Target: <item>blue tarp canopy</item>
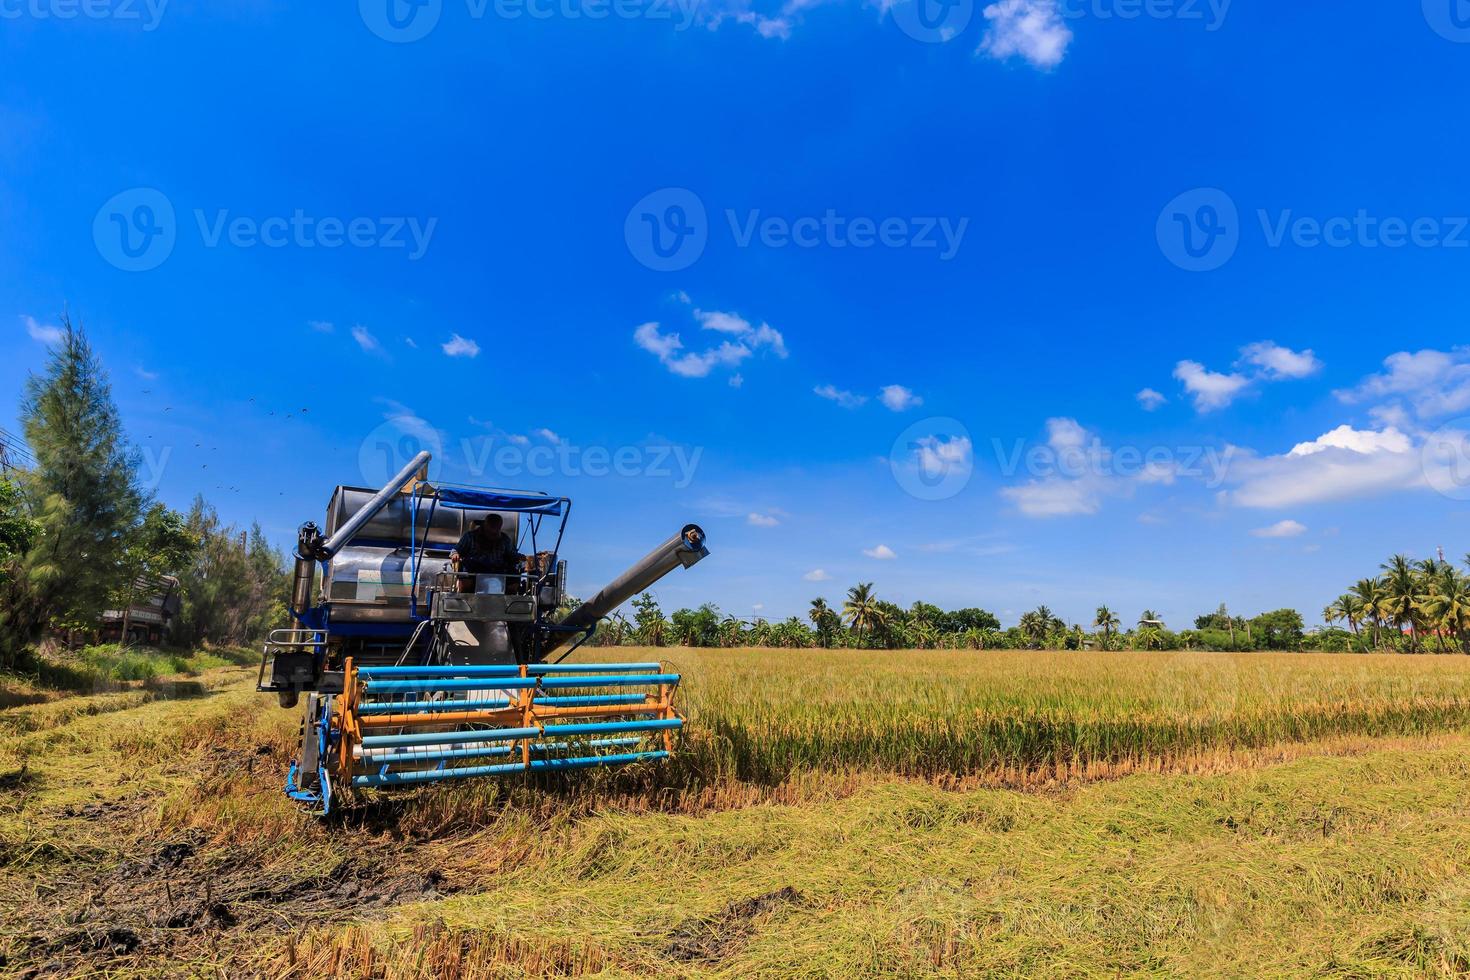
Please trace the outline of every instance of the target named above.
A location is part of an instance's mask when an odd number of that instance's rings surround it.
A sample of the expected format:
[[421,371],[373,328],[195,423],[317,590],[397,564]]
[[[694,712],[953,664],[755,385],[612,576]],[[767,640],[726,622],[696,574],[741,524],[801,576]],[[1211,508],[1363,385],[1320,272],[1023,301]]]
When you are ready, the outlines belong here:
[[510,491],[441,486],[436,488],[434,494],[440,506],[462,509],[479,509],[540,514],[555,516],[561,516],[563,508],[563,499],[539,494],[518,493]]

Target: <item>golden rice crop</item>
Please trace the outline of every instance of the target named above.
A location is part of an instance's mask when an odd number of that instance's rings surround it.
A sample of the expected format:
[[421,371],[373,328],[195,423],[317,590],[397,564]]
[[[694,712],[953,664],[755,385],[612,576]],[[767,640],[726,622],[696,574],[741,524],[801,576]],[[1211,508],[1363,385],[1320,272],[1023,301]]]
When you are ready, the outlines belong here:
[[599,652],[599,659],[661,659],[685,675],[679,697],[690,720],[684,763],[696,771],[769,784],[809,771],[874,770],[922,778],[1007,773],[1019,781],[1184,757],[1344,736],[1412,735],[1463,728],[1470,717],[1470,658],[1343,655],[985,651],[623,650]]

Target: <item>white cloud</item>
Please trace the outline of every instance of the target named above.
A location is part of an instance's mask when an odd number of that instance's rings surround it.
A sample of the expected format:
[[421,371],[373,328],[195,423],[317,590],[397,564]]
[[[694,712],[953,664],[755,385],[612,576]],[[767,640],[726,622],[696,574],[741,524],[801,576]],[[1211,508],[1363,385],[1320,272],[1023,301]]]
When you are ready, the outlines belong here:
[[[1129,497],[1147,485],[1172,485],[1182,473],[1177,460],[1146,457],[1135,449],[1126,455],[1121,449],[1116,452],[1074,419],[1065,416],[1046,420],[1047,444],[1051,452],[1045,469],[1031,469],[1034,478],[1024,483],[1001,489],[1001,495],[1013,503],[1025,517],[1042,518],[1094,514],[1100,510],[1104,499],[1111,497]],[[1018,465],[1023,459],[1018,450],[1015,460]]]
[[815,387],[812,391],[820,397],[835,402],[840,406],[847,409],[855,409],[861,406],[868,400],[866,396],[856,394],[850,391],[839,389],[829,383]]
[[823,569],[817,568],[808,572],[803,575],[804,580],[810,582],[820,582],[831,580],[831,575]]
[[717,367],[734,368],[758,351],[765,348],[781,358],[789,356],[782,335],[766,323],[754,327],[738,314],[713,311],[694,310],[694,314],[704,328],[740,339],[722,341],[717,347],[700,352],[687,351],[679,333],[661,331],[659,322],[644,323],[635,329],[634,338],[636,345],[653,354],[673,373],[682,377],[697,378],[706,377]]
[[1197,411],[1206,412],[1226,407],[1250,384],[1249,379],[1239,374],[1226,374],[1208,371],[1201,363],[1190,360],[1182,360],[1177,363],[1173,376],[1180,381],[1193,399]]
[[704,328],[719,332],[737,335],[742,335],[750,333],[752,328],[749,322],[735,313],[715,311],[706,311],[695,309],[694,315]]
[[1057,417],[1046,420],[1049,446],[1059,452],[1080,449],[1087,441],[1088,433],[1075,419],[1064,417]]
[[1344,449],[1363,454],[1381,451],[1393,453],[1406,453],[1412,450],[1413,444],[1407,435],[1392,427],[1380,431],[1355,429],[1345,423],[1309,442],[1298,443],[1290,451],[1289,455],[1296,456],[1311,455],[1333,449]]
[[880,560],[892,560],[897,558],[896,553],[885,544],[878,544],[877,546],[867,549],[863,549],[862,553],[868,557]]
[[1268,340],[1247,344],[1241,349],[1242,361],[1260,368],[1268,379],[1276,380],[1305,378],[1319,372],[1323,366],[1310,349],[1297,352]]
[[533,434],[554,445],[559,445],[562,441],[561,437],[556,433],[548,428],[538,428],[533,431]]
[[919,439],[915,451],[915,460],[920,471],[929,480],[942,480],[951,474],[969,470],[973,465],[973,449],[971,440],[964,436],[954,436],[944,439],[931,435]]
[[747,516],[747,524],[758,527],[775,527],[780,523],[777,517],[771,515],[754,512],[750,512]]
[[738,337],[754,349],[769,348],[776,356],[785,359],[788,355],[783,335],[764,321],[756,328],[747,320],[734,312],[707,311],[695,308],[694,315],[703,328]]
[[1424,349],[1414,353],[1400,351],[1384,359],[1385,372],[1367,377],[1356,388],[1335,392],[1341,400],[1350,403],[1381,397],[1404,397],[1420,418],[1431,418],[1464,411],[1470,407],[1470,347],[1458,347],[1448,351]]
[[1145,411],[1153,411],[1167,402],[1167,398],[1159,392],[1154,389],[1147,387],[1139,391],[1134,397]]
[[738,389],[742,387],[744,382],[743,376],[738,372],[730,377],[728,383],[730,387]]
[[1300,536],[1307,531],[1307,527],[1296,520],[1284,519],[1266,527],[1254,529],[1250,532],[1252,536],[1263,538],[1288,538]]
[[1094,514],[1100,509],[1100,496],[1093,481],[1055,477],[1047,477],[1014,487],[1002,488],[1001,495],[1013,502],[1024,515],[1037,518]]
[[507,437],[512,444],[524,446],[529,444],[530,440],[528,436],[521,434],[511,434]]
[[444,354],[451,357],[465,357],[472,358],[477,357],[480,352],[480,348],[477,342],[472,339],[465,338],[454,332],[450,340],[441,345]]
[[1063,22],[1055,0],[1001,0],[984,8],[983,15],[991,23],[978,50],[1002,61],[1018,54],[1035,67],[1042,69],[1052,69],[1062,61],[1073,34]]
[[413,349],[418,349],[418,345],[416,341],[411,337],[405,337],[404,340],[407,346]]
[[137,366],[134,370],[140,378],[147,381],[152,381],[156,380],[160,377],[159,373],[147,369],[141,366]]
[[364,352],[381,352],[381,346],[378,341],[367,328],[359,324],[354,326],[351,330],[351,336]]
[[915,394],[905,386],[894,384],[883,387],[880,391],[880,402],[891,411],[900,412],[923,404],[923,399]]
[[309,320],[308,325],[312,330],[322,333],[330,333],[334,332],[334,323],[322,320]]
[[[1268,340],[1249,343],[1240,349],[1241,357],[1236,363],[1236,368],[1246,368],[1248,373],[1238,371],[1227,373],[1210,371],[1197,361],[1181,360],[1176,365],[1173,376],[1180,381],[1193,400],[1196,411],[1203,413],[1226,407],[1255,384],[1305,378],[1321,370],[1322,364],[1311,350],[1296,351]],[[1151,389],[1145,389],[1136,396],[1145,409],[1151,410],[1163,402],[1163,397]]]
[[1344,424],[1312,441],[1297,444],[1288,453],[1262,457],[1242,452],[1232,464],[1226,476],[1239,486],[1227,496],[1230,501],[1240,506],[1270,509],[1361,497],[1426,486],[1425,462],[1409,437],[1396,429],[1358,430]]
[[35,341],[44,344],[50,345],[58,343],[63,339],[64,333],[60,327],[41,324],[30,315],[20,317],[25,323],[28,335]]
[[634,329],[634,339],[637,346],[665,361],[683,346],[677,333],[664,334],[660,332],[658,322],[647,322]]

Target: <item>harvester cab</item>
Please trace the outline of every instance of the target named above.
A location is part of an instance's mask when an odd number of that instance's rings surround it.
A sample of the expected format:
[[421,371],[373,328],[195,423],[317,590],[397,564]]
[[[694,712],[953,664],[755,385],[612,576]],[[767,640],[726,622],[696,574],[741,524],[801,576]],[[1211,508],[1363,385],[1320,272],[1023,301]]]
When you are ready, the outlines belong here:
[[[675,569],[692,566],[708,554],[702,528],[688,524],[567,615],[556,617],[565,597],[566,563],[558,556],[572,502],[566,497],[429,482],[429,453],[423,451],[379,490],[337,486],[328,508],[324,530],[306,523],[299,531],[289,609],[298,626],[272,632],[263,654],[257,689],[275,693],[285,709],[305,703],[300,750],[286,778],[287,795],[324,815],[344,792],[465,778],[648,762],[669,757],[684,720],[672,703],[680,678],[657,663],[565,663],[567,656],[591,636],[601,618]],[[449,560],[463,533],[495,513],[503,531],[524,555],[513,572],[493,574],[460,573]]]

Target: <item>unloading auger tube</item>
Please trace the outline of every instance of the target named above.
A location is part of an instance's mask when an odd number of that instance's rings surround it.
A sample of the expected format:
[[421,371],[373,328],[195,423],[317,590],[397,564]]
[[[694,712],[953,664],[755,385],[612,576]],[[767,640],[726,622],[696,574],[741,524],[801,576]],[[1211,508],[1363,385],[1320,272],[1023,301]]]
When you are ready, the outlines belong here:
[[[542,493],[429,483],[429,454],[423,451],[379,489],[338,486],[332,495],[323,532],[309,522],[300,531],[290,609],[300,628],[274,632],[262,661],[259,690],[273,692],[288,708],[306,694],[300,752],[287,775],[286,792],[321,815],[341,793],[477,777],[647,763],[668,758],[685,721],[673,704],[680,677],[657,663],[564,663],[606,615],[677,568],[689,568],[708,555],[703,529],[690,523],[631,566],[561,621],[554,620],[565,590],[566,564],[558,555],[572,501]],[[474,574],[450,569],[449,559],[462,534],[493,514],[501,517],[502,532],[526,555],[514,573]]]

